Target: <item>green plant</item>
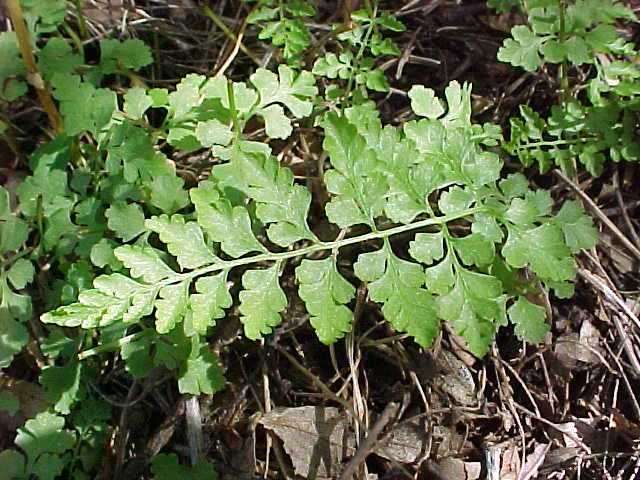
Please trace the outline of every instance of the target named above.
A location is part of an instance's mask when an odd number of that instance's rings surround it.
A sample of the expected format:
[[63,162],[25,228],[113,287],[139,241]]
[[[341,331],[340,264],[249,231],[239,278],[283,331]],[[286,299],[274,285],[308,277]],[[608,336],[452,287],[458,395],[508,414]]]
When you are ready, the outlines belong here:
[[529,24],[512,27],[511,38],[506,39],[498,53],[498,59],[529,71],[537,70],[543,63],[558,64],[567,61],[574,65],[581,65],[595,62],[598,54],[618,54],[628,52],[631,45],[625,43],[616,31],[615,22],[620,19],[635,20],[635,16],[632,11],[615,0],[577,0],[570,3],[563,0],[531,0],[526,3],[525,11]]
[[282,47],[282,53],[285,60],[289,63],[299,63],[301,54],[311,45],[311,35],[304,22],[305,18],[313,17],[316,12],[312,2],[297,0],[258,0],[257,4],[247,18],[247,23],[258,25],[261,29],[257,37],[261,40],[270,40],[276,47]]
[[[403,31],[401,23],[373,9],[352,12],[353,28],[337,34],[341,53],[317,59],[313,73],[281,64],[275,72],[259,68],[245,83],[220,76],[187,75],[173,89],[147,88],[136,72],[152,62],[151,50],[140,40],[100,40],[100,59],[92,64],[51,26],[63,21],[57,1],[39,9],[41,2],[31,1],[30,31],[37,36],[36,61],[42,89],[50,90],[62,117],[61,132],[29,157],[30,174],[13,190],[0,188],[0,369],[10,366],[32,338],[36,345],[46,409],[19,429],[15,449],[0,451],[0,469],[13,479],[92,478],[101,461],[95,454],[109,437],[111,410],[93,383],[103,370],[105,354],[117,353],[129,378],[144,379],[161,370],[175,376],[178,392],[187,395],[213,394],[225,386],[224,370],[209,343],[215,325],[238,313],[246,338],[259,340],[279,327],[290,303],[302,300],[309,315],[309,322],[321,342],[331,345],[353,329],[355,287],[364,284],[390,326],[428,348],[440,332],[443,321],[466,340],[470,351],[480,357],[486,354],[499,328],[511,324],[518,338],[536,343],[549,331],[545,311],[533,298],[550,288],[561,299],[572,295],[576,253],[595,244],[596,230],[576,202],[566,202],[556,211],[549,191],[531,189],[523,174],[503,175],[497,146],[504,143],[499,126],[471,121],[471,86],[450,82],[441,101],[431,89],[415,85],[408,94],[417,119],[398,126],[384,125],[367,92],[389,89],[381,71],[374,69],[374,57],[400,53],[381,31]],[[327,159],[320,173],[331,199],[324,205],[273,154],[271,140],[296,140],[298,124],[321,135]],[[307,46],[297,29],[310,11],[303,3],[261,2],[253,15],[294,66]],[[602,66],[589,88],[592,104],[605,108],[612,98],[625,103],[619,115],[635,112],[637,71],[628,64]],[[28,92],[26,69],[20,65],[17,37],[8,32],[0,35],[0,52],[17,61],[0,64],[0,98],[9,102]],[[155,479],[214,477],[213,466],[203,461],[190,468],[179,464],[177,456],[160,454],[150,461]],[[205,151],[214,163],[207,178],[187,189],[172,158],[175,153]],[[318,99],[316,76],[343,81],[325,84],[328,102]],[[20,406],[14,397],[0,395],[0,408],[13,413]],[[513,154],[526,150],[524,136],[516,146],[512,131]],[[42,324],[35,322],[30,294],[35,297]],[[334,227],[320,228],[325,216]],[[107,86],[115,75],[120,88]],[[298,289],[283,289],[284,281]]]
[[351,13],[352,26],[345,31],[340,25],[335,27],[339,53],[329,52],[315,61],[312,71],[315,75],[333,80],[347,80],[345,91],[334,84],[330,84],[327,94],[328,98],[337,98],[349,94],[354,85],[365,89],[361,94],[362,99],[367,97],[366,90],[385,92],[389,90],[389,85],[383,71],[375,67],[375,61],[377,57],[386,56],[400,56],[400,51],[392,40],[383,36],[382,31],[402,32],[405,28],[403,24],[392,16],[386,13],[379,15],[376,8],[358,10]]
[[[203,345],[203,337],[233,302],[227,286],[234,268],[243,270],[239,309],[246,336],[257,340],[280,323],[288,301],[278,282],[286,262],[295,262],[300,296],[306,304],[319,340],[332,344],[351,329],[353,288],[337,264],[340,248],[355,244],[377,249],[360,255],[354,266],[355,277],[369,285],[371,299],[383,304],[383,314],[396,330],[409,333],[421,346],[431,345],[444,319],[465,338],[474,354],[485,354],[498,328],[511,320],[522,338],[539,341],[547,328],[543,309],[525,299],[541,282],[567,296],[575,271],[572,254],[596,241],[593,229],[575,204],[567,203],[556,216],[551,214],[552,200],[546,191],[529,191],[523,176],[513,175],[497,184],[502,166],[498,156],[482,147],[496,144],[500,134],[494,125],[476,126],[470,122],[470,88],[453,83],[446,90],[448,113],[430,89],[415,88],[410,92],[414,112],[427,118],[407,123],[402,129],[381,125],[372,103],[349,108],[343,114],[327,113],[321,122],[332,167],[323,174],[332,199],[326,207],[327,218],[344,230],[364,224],[370,232],[332,241],[319,241],[306,220],[311,199],[306,189],[294,183],[289,169],[279,166],[265,144],[248,141],[242,137],[246,119],[279,101],[305,115],[312,105],[303,97],[315,93],[303,74],[296,79],[281,65],[279,77],[262,69],[251,77],[253,88],[219,78],[187,77],[163,105],[171,115],[196,116],[205,106],[212,117],[190,124],[198,139],[228,161],[212,168],[211,178],[189,192],[193,213],[184,201],[176,202],[185,213],[154,215],[142,222],[140,207],[129,203],[110,224],[120,238],[134,242],[114,248],[114,254],[126,270],[97,277],[93,288],[79,293],[79,301],[43,315],[43,323],[90,329],[119,325],[148,332],[129,343],[158,343],[164,335],[188,343],[191,352],[179,377],[181,391],[191,393],[210,392],[222,385],[211,368],[217,363]],[[411,261],[401,257],[395,237],[419,231],[408,247]],[[265,117],[278,130],[289,130],[289,119]],[[536,279],[522,282],[517,271],[527,266]],[[140,225],[132,232],[118,231],[118,226]],[[149,315],[157,333],[149,335]],[[297,91],[293,85],[309,85]],[[330,256],[316,259],[324,251]]]
[[[528,106],[520,106],[520,117],[511,117],[510,140],[502,145],[526,166],[537,164],[541,172],[545,172],[554,164],[570,175],[575,174],[578,162],[592,175],[599,176],[608,157],[614,161],[638,161],[640,146],[636,140],[635,129],[638,116],[638,100],[636,83],[638,67],[624,58],[637,55],[631,44],[625,42],[614,27],[617,20],[635,20],[635,15],[630,9],[614,1],[600,2],[581,0],[572,3],[538,0],[526,4],[529,26],[519,25],[512,29],[512,38],[506,39],[498,54],[499,59],[530,71],[536,70],[544,64],[561,64],[559,71],[561,92],[559,103],[551,107],[549,117],[545,118]],[[584,64],[593,64],[597,75],[589,81],[586,96],[571,86],[567,65],[577,68]]]

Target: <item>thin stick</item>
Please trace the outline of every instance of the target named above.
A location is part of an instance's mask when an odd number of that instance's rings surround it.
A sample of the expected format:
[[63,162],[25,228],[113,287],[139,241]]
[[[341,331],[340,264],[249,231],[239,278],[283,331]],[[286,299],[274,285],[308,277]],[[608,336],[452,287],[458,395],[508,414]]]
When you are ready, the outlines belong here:
[[39,100],[49,119],[50,124],[56,133],[62,132],[62,121],[56,106],[51,96],[37,67],[31,47],[31,39],[23,17],[22,9],[19,0],[7,0],[7,10],[16,33],[19,48],[26,68],[28,72],[28,81],[36,90]]

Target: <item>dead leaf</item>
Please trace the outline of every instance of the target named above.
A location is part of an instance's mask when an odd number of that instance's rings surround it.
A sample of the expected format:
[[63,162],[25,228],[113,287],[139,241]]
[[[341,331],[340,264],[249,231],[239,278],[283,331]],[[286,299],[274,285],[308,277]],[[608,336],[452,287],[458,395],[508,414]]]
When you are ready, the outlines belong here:
[[374,449],[375,454],[386,459],[399,463],[413,463],[419,458],[426,445],[428,439],[423,427],[417,421],[403,423],[393,429],[383,442]]
[[516,444],[512,444],[503,451],[501,458],[501,462],[499,478],[501,480],[516,480],[521,469],[520,452]]
[[554,348],[554,352],[558,355],[559,359],[569,368],[574,368],[577,362],[581,362],[595,365],[601,362],[599,354],[600,352],[601,337],[600,333],[590,321],[584,319],[580,328],[579,334],[575,333],[570,333],[559,337]]
[[454,480],[477,480],[480,478],[481,470],[481,466],[480,462],[466,462],[460,459],[449,457],[438,462],[439,475],[443,478]]
[[472,374],[468,367],[458,357],[443,349],[435,360],[442,374],[434,380],[435,384],[454,399],[458,403],[466,406],[475,404],[477,402],[476,395],[476,385]]
[[538,470],[544,462],[546,455],[550,448],[551,444],[538,444],[534,449],[534,451],[526,457],[525,464],[519,474],[518,480],[530,480],[535,478],[538,474]]
[[346,415],[335,407],[305,406],[293,408],[278,408],[264,415],[259,422],[267,429],[271,430],[282,440],[285,450],[290,457],[296,474],[308,479],[328,479],[336,478],[344,456],[352,456],[355,452],[353,436],[349,429],[349,425]]

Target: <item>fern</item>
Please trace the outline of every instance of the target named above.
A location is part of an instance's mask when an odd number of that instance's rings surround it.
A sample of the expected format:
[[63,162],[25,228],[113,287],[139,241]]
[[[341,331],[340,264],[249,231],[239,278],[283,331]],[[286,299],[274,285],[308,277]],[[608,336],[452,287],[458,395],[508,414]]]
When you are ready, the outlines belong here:
[[[368,285],[370,300],[381,304],[383,315],[397,331],[406,332],[424,347],[431,345],[443,320],[467,340],[471,351],[480,356],[487,352],[497,329],[511,321],[522,338],[537,342],[547,328],[538,308],[525,297],[540,282],[565,295],[575,274],[574,253],[595,243],[594,229],[575,204],[569,213],[552,214],[552,200],[547,192],[529,190],[525,178],[517,174],[500,181],[502,164],[498,156],[485,148],[500,139],[496,126],[471,124],[471,87],[452,82],[445,91],[446,105],[428,89],[414,88],[411,93],[413,111],[426,117],[398,127],[382,126],[375,109],[368,104],[325,114],[320,122],[330,163],[323,175],[332,197],[326,208],[327,217],[347,234],[332,241],[319,241],[308,223],[310,192],[295,183],[291,171],[277,162],[266,145],[245,140],[242,133],[246,121],[256,115],[262,117],[268,128],[285,131],[291,122],[284,114],[271,118],[264,110],[285,105],[296,117],[310,114],[315,86],[281,65],[278,76],[261,69],[251,77],[252,87],[222,78],[187,77],[167,98],[168,117],[163,128],[169,140],[178,137],[207,146],[227,161],[213,167],[210,178],[188,192],[194,212],[185,204],[179,213],[150,215],[139,233],[118,232],[133,223],[127,220],[136,211],[134,202],[119,213],[123,220],[109,225],[127,242],[112,251],[125,270],[97,277],[92,288],[79,293],[78,301],[42,315],[43,323],[101,329],[121,324],[146,326],[152,316],[157,335],[172,337],[176,347],[191,337],[192,347],[177,356],[186,368],[180,390],[195,394],[221,384],[206,370],[217,361],[202,349],[200,340],[233,303],[228,283],[236,277],[235,270],[244,269],[238,307],[247,337],[257,339],[271,332],[280,322],[288,300],[279,282],[285,262],[295,262],[300,295],[310,314],[310,321],[322,343],[333,343],[351,329],[353,314],[349,307],[354,293],[353,276],[337,266],[341,249],[349,245],[368,246],[353,265],[355,277]],[[400,239],[414,233],[407,256]],[[524,282],[519,270],[527,268],[531,280]],[[350,237],[355,226],[369,232]],[[562,221],[563,215],[572,220],[573,229]],[[147,335],[133,340],[148,343]]]
[[[527,17],[528,25],[516,25],[511,31],[511,38],[506,39],[498,53],[498,59],[529,71],[535,71],[544,63],[559,64],[567,61],[574,65],[580,65],[595,62],[598,53],[618,54],[628,50],[629,46],[619,37],[614,24],[618,19],[635,20],[635,14],[621,3],[614,0],[576,0],[568,4],[554,0],[535,0],[522,3]],[[510,2],[506,5],[496,2],[496,6],[504,10]]]

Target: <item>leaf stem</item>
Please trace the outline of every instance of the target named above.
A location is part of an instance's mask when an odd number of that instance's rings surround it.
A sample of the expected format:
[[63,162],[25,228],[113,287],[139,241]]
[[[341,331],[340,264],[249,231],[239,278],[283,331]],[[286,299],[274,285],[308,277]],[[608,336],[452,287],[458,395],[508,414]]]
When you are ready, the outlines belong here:
[[405,225],[401,225],[386,230],[376,231],[353,237],[327,242],[321,242],[297,249],[284,252],[260,254],[228,261],[221,261],[190,272],[173,276],[161,282],[162,286],[179,282],[213,272],[230,269],[241,266],[268,261],[281,261],[326,250],[336,250],[346,246],[373,240],[388,238],[395,235],[429,226],[446,224],[451,221],[463,218],[484,210],[479,207],[475,207],[452,215],[430,218]]

